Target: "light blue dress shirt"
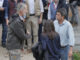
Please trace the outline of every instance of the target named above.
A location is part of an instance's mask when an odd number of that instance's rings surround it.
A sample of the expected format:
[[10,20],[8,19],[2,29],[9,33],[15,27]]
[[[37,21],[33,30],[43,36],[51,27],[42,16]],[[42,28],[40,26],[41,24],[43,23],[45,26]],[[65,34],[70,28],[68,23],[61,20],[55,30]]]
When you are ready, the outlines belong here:
[[73,29],[72,25],[70,24],[71,23],[66,20],[64,20],[62,24],[59,24],[57,19],[56,21],[55,19],[54,24],[56,32],[58,32],[60,36],[60,40],[61,46],[66,46],[67,45],[74,46],[74,42],[75,42]]

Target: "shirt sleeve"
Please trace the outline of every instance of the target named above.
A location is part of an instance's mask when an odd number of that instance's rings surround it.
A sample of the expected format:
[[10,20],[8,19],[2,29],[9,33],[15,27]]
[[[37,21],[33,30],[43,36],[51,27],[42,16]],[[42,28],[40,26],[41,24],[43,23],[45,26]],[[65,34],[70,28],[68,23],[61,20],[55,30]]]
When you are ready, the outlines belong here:
[[71,24],[69,24],[68,32],[69,38],[69,44],[70,46],[74,46],[75,42],[74,44],[75,40],[74,37],[74,33],[73,28]]
[[48,13],[48,20],[52,19],[51,18],[51,15],[50,6],[49,4]]
[[40,6],[41,12],[44,12],[44,9],[42,0],[40,0]]

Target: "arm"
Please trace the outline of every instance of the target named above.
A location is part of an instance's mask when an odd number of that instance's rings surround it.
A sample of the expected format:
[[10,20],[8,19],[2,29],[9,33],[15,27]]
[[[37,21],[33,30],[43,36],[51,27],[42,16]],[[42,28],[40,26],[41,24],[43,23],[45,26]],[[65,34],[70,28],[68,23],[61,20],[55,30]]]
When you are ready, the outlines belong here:
[[68,32],[69,38],[69,46],[70,44],[69,56],[72,56],[72,51],[74,44],[75,40],[74,42],[74,34],[73,29],[70,23]]
[[44,10],[42,0],[40,0],[40,6],[41,12],[39,22],[40,25],[42,22],[43,14]]
[[41,39],[41,41],[40,41],[42,45],[42,48],[45,52],[46,48],[46,43],[45,38],[42,34],[40,37]]

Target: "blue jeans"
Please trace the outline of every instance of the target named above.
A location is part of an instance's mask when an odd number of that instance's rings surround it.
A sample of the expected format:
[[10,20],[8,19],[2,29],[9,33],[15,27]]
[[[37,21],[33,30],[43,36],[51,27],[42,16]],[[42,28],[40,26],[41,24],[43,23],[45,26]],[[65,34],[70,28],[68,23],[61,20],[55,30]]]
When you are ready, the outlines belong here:
[[2,45],[5,45],[6,43],[7,31],[7,26],[5,21],[3,21],[2,24]]
[[68,56],[69,50],[69,46],[64,47],[66,48],[61,48],[61,50],[60,54],[61,58],[59,59],[64,60],[68,60]]

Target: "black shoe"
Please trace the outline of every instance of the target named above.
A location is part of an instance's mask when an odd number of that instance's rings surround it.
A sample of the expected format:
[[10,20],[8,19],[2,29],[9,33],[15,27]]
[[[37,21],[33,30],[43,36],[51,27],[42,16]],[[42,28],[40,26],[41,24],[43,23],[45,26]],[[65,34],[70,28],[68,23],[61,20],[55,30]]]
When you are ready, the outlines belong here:
[[6,48],[6,44],[2,44],[2,47],[5,48]]

